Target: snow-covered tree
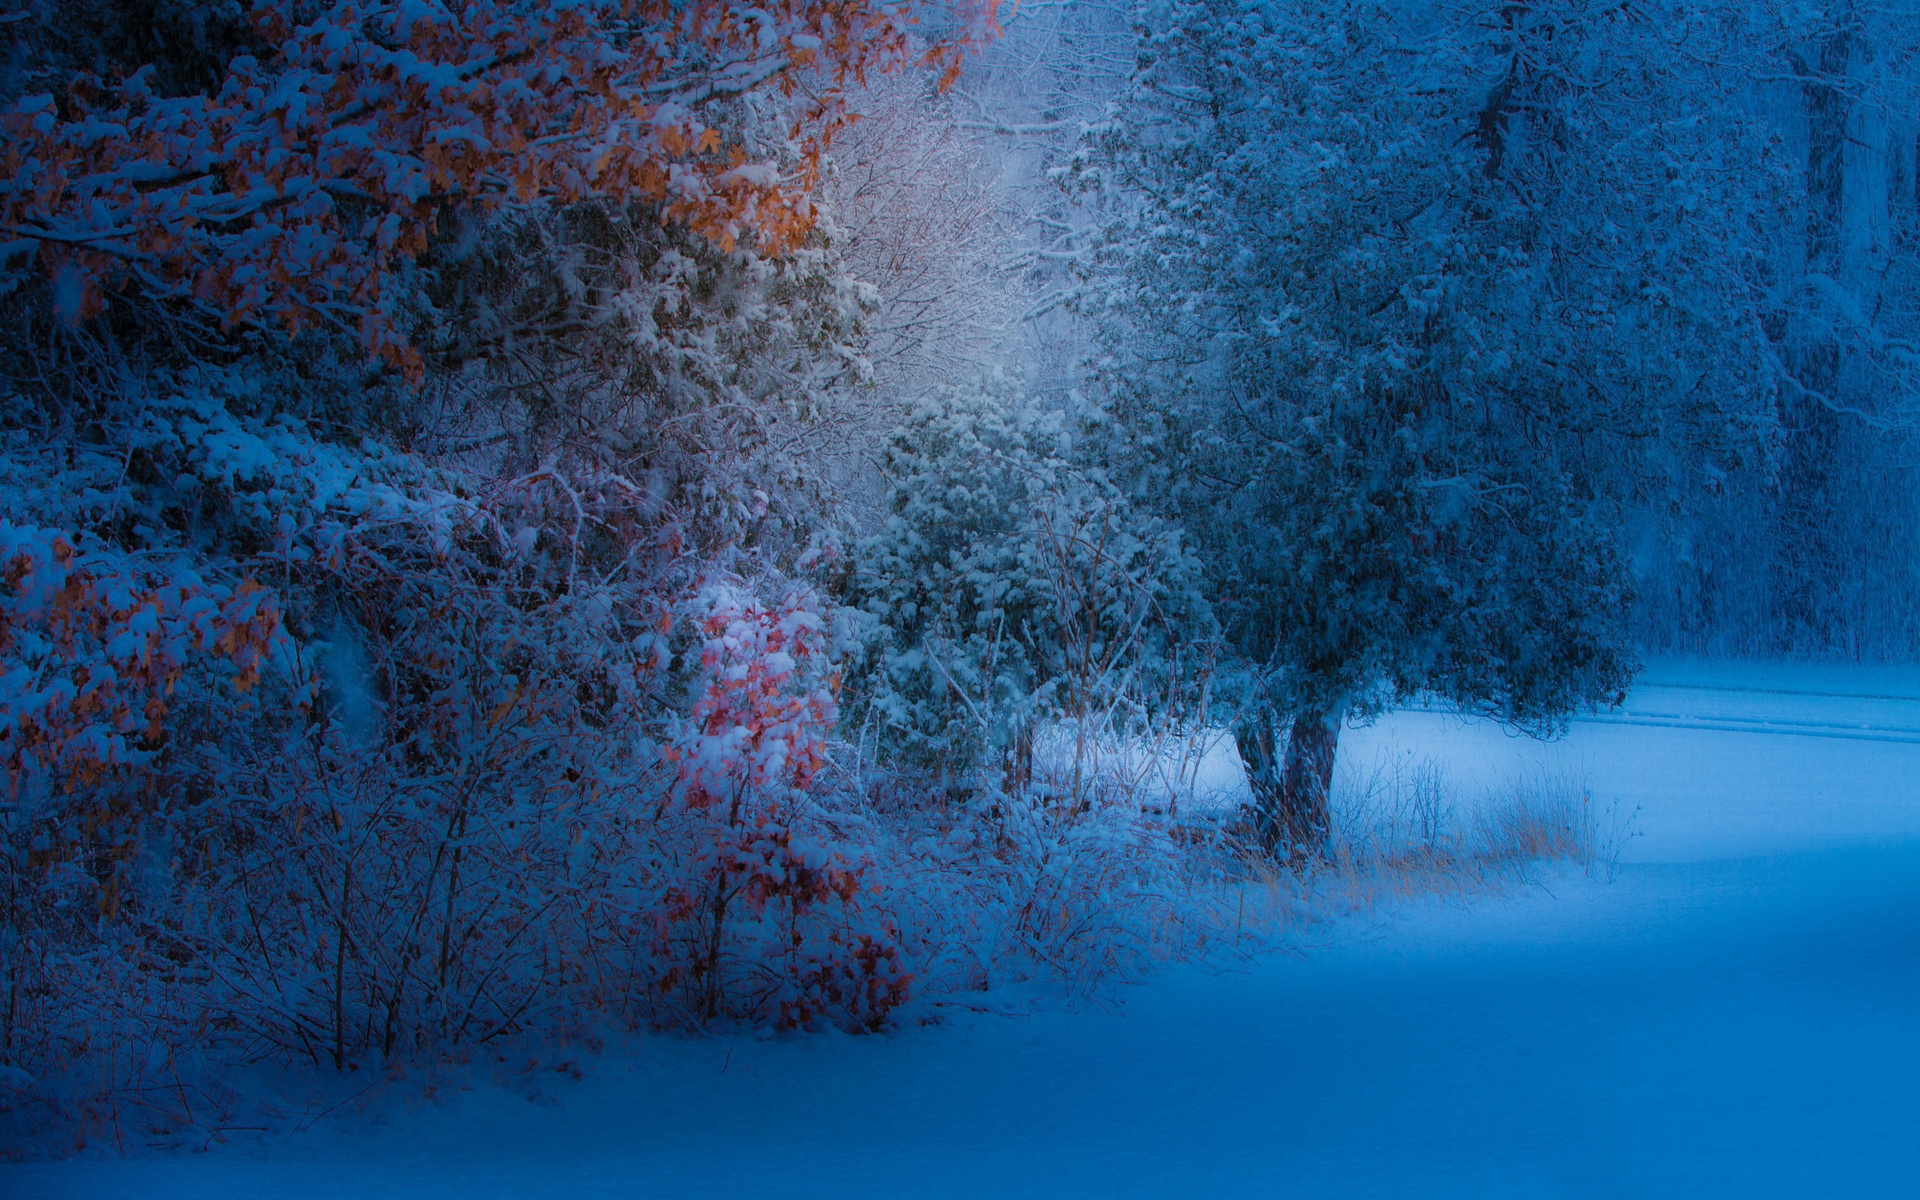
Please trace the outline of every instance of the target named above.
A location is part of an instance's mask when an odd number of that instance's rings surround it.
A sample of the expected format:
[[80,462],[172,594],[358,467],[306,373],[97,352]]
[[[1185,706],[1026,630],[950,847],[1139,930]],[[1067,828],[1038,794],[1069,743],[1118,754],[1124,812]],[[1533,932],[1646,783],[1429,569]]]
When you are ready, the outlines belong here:
[[1095,732],[1129,728],[1143,713],[1181,701],[1181,692],[1211,665],[1208,610],[1199,593],[1199,565],[1174,527],[1136,511],[1103,471],[1077,459],[1061,413],[1041,411],[1000,384],[939,392],[891,437],[883,469],[890,483],[886,528],[861,542],[849,566],[845,598],[874,621],[868,656],[855,680],[860,700],[850,719],[870,724],[885,750],[937,770],[951,789],[979,786],[976,768],[999,769],[1012,789],[1031,778],[1035,724],[1064,719]]
[[[917,54],[909,8],[866,4],[592,1],[562,5],[496,0],[449,6],[431,0],[376,6],[259,0],[244,12],[245,44],[204,87],[169,95],[149,63],[110,61],[111,76],[82,71],[54,91],[20,94],[1,115],[0,222],[11,256],[36,258],[53,278],[55,306],[76,321],[100,310],[109,286],[211,307],[223,323],[263,322],[349,332],[387,359],[416,371],[419,357],[408,341],[409,272],[447,216],[545,200],[641,199],[728,249],[741,241],[775,250],[795,246],[809,231],[821,152],[853,115],[845,94],[849,82],[924,58],[952,77],[964,48],[991,25],[990,5]],[[789,99],[791,161],[783,163],[727,128],[731,100],[769,90]]]
[[[1633,668],[1623,621],[1629,590],[1617,526],[1622,505],[1668,445],[1741,446],[1762,425],[1769,388],[1752,256],[1778,165],[1683,65],[1717,37],[1715,19],[1678,5],[1650,10],[1572,0],[1525,6],[1400,7],[1356,0],[1166,0],[1138,8],[1139,66],[1128,92],[1064,174],[1106,214],[1079,309],[1106,328],[1105,379],[1133,489],[1185,523],[1208,566],[1215,608],[1246,674],[1236,736],[1272,846],[1315,846],[1327,835],[1326,794],[1341,722],[1418,692],[1545,731],[1576,706],[1618,696]],[[1291,726],[1283,764],[1276,721]]]

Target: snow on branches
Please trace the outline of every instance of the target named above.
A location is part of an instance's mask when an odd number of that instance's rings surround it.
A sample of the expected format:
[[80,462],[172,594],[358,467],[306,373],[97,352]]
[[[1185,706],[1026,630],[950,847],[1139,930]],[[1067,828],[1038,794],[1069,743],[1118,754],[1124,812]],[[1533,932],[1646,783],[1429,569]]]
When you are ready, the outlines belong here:
[[844,584],[844,598],[873,621],[866,659],[860,664],[861,705],[889,755],[938,769],[957,786],[970,786],[995,751],[1003,757],[1006,781],[1016,791],[1031,774],[1035,723],[1065,719],[1085,733],[1133,731],[1202,689],[1215,627],[1197,561],[1179,530],[1136,509],[1100,468],[1075,449],[1064,420],[990,379],[975,387],[942,389],[890,436],[884,468],[889,478],[887,525],[860,543]]
[[808,679],[809,670],[824,653],[824,626],[818,613],[802,596],[790,595],[774,609],[729,586],[712,584],[701,593],[702,669],[709,675],[704,691],[669,755],[679,767],[683,798],[689,807],[703,809],[722,804],[738,805],[748,792],[779,796],[803,791],[823,763],[824,737],[835,717],[834,679]]
[[[837,674],[823,672],[826,650],[825,625],[811,595],[791,593],[771,606],[729,583],[705,587],[697,600],[704,689],[665,752],[677,770],[675,822],[687,836],[682,879],[666,891],[656,949],[683,962],[659,980],[663,992],[684,987],[696,1016],[715,1017],[728,1008],[725,946],[742,913],[772,932],[774,944],[747,959],[760,965],[746,985],[758,999],[745,1009],[785,1029],[808,1025],[827,1013],[842,1014],[852,1024],[875,1030],[906,996],[911,977],[902,970],[890,930],[863,930],[854,925],[863,872],[839,853],[811,843],[795,829],[796,804],[825,761],[826,740],[836,717]],[[819,924],[836,899],[841,920]]]
[[[53,275],[56,308],[75,320],[99,310],[107,287],[135,284],[151,294],[210,303],[227,320],[352,330],[367,348],[411,369],[419,364],[401,319],[413,289],[402,280],[450,207],[489,212],[511,203],[603,197],[652,200],[673,218],[728,247],[744,239],[774,250],[794,247],[811,226],[820,156],[836,131],[855,119],[845,85],[921,60],[951,79],[964,52],[994,31],[992,1],[965,9],[952,37],[923,45],[913,37],[917,6],[838,0],[750,5],[728,1],[616,0],[337,3],[320,7],[264,0],[252,11],[257,36],[271,54],[235,57],[213,94],[160,95],[148,65],[112,81],[81,74],[62,95],[27,95],[0,116],[0,251],[9,261],[37,257]],[[719,102],[772,86],[794,103],[789,147],[746,146],[722,127]]]
[[195,654],[225,659],[235,668],[231,683],[243,693],[257,682],[263,662],[279,632],[280,613],[272,594],[249,580],[231,588],[204,583],[188,571],[169,575],[140,569],[106,554],[78,552],[63,533],[0,521],[0,765],[7,773],[7,795],[16,797],[24,783],[59,777],[68,789],[90,783],[110,767],[144,764],[161,743],[168,702]]

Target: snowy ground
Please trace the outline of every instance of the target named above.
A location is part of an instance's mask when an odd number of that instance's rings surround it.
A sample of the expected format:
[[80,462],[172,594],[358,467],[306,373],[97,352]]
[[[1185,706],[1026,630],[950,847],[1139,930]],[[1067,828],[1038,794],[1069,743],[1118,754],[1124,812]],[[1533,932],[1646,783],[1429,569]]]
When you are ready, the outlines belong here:
[[607,1058],[531,1100],[507,1091],[474,1091],[364,1124],[325,1126],[271,1147],[234,1145],[203,1156],[0,1167],[0,1197],[290,1197],[1107,1196],[1399,1197],[1920,1196],[1920,672],[1671,665],[1650,671],[1621,714],[1579,722],[1565,741],[1547,745],[1435,714],[1402,713],[1345,738],[1343,760],[1432,754],[1458,786],[1536,770],[1583,776],[1600,802],[1639,812],[1612,884],[1563,871],[1518,894],[1465,906],[1437,903],[1336,928],[1330,944],[1231,974],[1179,969],[1127,992],[1115,1010],[982,1015],[878,1038],[648,1040],[631,1060]]

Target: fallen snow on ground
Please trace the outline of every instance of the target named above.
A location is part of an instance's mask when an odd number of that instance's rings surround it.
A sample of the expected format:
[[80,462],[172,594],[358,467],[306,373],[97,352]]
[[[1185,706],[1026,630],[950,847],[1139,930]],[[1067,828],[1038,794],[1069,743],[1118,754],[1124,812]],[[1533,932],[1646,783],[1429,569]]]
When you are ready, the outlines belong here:
[[1920,1196],[1920,672],[1657,664],[1620,711],[1577,722],[1565,740],[1546,744],[1439,713],[1399,713],[1345,737],[1343,763],[1431,756],[1463,791],[1537,771],[1584,780],[1598,803],[1635,817],[1612,883],[1561,869],[1504,898],[1430,903],[1335,925],[1322,946],[1254,961],[1241,974],[1178,968],[1124,993],[1110,1011],[1023,1005],[878,1037],[646,1039],[528,1097],[484,1088],[260,1145],[239,1143],[200,1155],[0,1168],[0,1195],[37,1198],[298,1197],[1114,1196],[1400,1197]]

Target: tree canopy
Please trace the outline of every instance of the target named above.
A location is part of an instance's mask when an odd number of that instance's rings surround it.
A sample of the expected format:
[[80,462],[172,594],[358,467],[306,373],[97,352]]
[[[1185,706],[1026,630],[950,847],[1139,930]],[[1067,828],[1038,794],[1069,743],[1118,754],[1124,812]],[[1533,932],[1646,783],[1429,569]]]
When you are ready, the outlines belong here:
[[[991,29],[992,4],[972,13],[953,38],[915,49],[913,7],[849,1],[753,5],[722,0],[617,0],[336,3],[264,0],[247,11],[255,53],[236,54],[206,90],[165,94],[150,63],[120,63],[110,76],[81,71],[56,92],[21,95],[0,118],[0,231],[10,239],[7,254],[36,256],[55,277],[58,307],[75,319],[97,312],[106,287],[136,284],[149,293],[206,303],[227,323],[265,320],[354,330],[365,346],[405,365],[418,366],[406,336],[407,272],[452,206],[485,213],[506,204],[605,197],[652,201],[669,218],[730,247],[742,237],[773,250],[795,246],[811,226],[821,154],[851,118],[847,84],[920,59],[952,78],[964,49]],[[743,139],[717,104],[770,87],[797,101],[780,143]]]
[[[1666,20],[1583,1],[1436,11],[1357,2],[1247,5],[1185,0],[1139,8],[1139,67],[1107,120],[1091,129],[1065,176],[1105,205],[1078,306],[1106,330],[1104,372],[1136,488],[1193,532],[1210,572],[1210,594],[1244,674],[1242,722],[1292,718],[1299,732],[1423,692],[1538,729],[1551,729],[1576,706],[1617,697],[1633,670],[1625,621],[1631,588],[1618,528],[1623,507],[1673,444],[1739,449],[1764,425],[1770,395],[1756,313],[1759,285],[1746,254],[1771,181],[1767,147],[1724,127],[1701,128],[1671,44],[1701,31],[1677,10]],[[1307,799],[1297,831],[1322,837],[1329,748]],[[1242,739],[1256,783],[1272,772],[1259,728]]]

